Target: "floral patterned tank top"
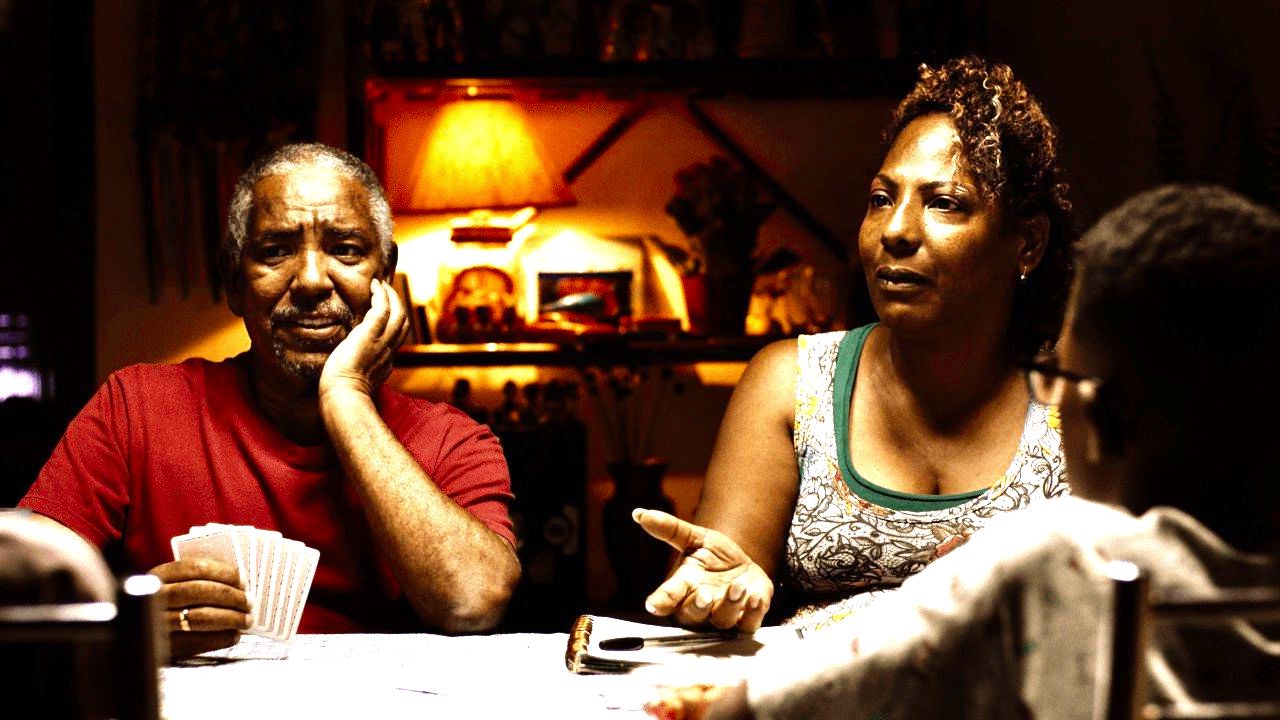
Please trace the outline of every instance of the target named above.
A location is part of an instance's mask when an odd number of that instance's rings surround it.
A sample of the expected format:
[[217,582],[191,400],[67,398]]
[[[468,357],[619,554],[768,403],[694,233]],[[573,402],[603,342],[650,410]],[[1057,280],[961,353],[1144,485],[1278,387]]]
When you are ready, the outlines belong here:
[[[842,342],[855,352],[850,359],[856,364],[861,347],[874,324],[849,331],[799,337],[793,437],[799,471],[798,498],[786,541],[784,598],[798,608],[787,622],[817,628],[854,612],[959,545],[993,517],[1068,492],[1056,409],[1030,401],[1017,451],[1006,471],[987,490],[945,498],[932,509],[928,502],[884,503],[867,498],[876,496],[876,490],[857,492],[850,488],[866,481],[846,482],[845,473],[853,471],[838,443],[847,443],[847,415],[852,395],[852,380],[843,388],[835,381]],[[842,420],[843,438],[837,432],[837,415]]]

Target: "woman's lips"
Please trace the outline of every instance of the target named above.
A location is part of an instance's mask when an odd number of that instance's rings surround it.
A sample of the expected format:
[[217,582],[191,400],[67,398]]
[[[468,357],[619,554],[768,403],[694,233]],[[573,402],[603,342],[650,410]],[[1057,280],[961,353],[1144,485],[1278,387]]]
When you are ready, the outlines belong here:
[[875,277],[879,286],[888,290],[911,290],[927,285],[929,282],[927,277],[917,272],[902,267],[882,266],[875,270]]

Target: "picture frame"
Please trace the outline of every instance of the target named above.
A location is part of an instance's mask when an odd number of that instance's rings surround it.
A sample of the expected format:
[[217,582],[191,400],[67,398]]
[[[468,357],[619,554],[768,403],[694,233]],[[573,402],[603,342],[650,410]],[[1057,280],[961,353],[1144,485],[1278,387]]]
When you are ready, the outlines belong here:
[[576,318],[618,326],[623,319],[632,316],[632,285],[635,275],[629,270],[566,272],[538,272],[537,279],[539,319],[554,315]]

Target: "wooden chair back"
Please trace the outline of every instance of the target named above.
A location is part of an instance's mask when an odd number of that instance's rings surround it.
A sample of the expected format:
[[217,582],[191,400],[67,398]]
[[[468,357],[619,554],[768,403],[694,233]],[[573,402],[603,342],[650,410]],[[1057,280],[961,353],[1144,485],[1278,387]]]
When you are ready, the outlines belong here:
[[1148,690],[1147,652],[1154,627],[1165,624],[1213,626],[1236,621],[1273,623],[1280,622],[1280,587],[1224,589],[1217,598],[1210,600],[1177,600],[1152,597],[1149,580],[1133,563],[1113,562],[1108,569],[1114,587],[1115,609],[1111,654],[1111,676],[1106,711],[1108,720],[1206,720],[1267,719],[1280,720],[1280,682],[1276,683],[1276,700],[1207,701],[1181,702],[1171,705],[1162,705],[1151,702]]

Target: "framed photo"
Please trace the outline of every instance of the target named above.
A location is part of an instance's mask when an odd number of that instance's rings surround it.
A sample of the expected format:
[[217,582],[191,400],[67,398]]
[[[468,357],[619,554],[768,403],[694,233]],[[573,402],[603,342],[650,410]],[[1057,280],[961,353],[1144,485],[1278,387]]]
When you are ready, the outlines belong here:
[[537,277],[539,317],[579,318],[586,320],[617,325],[621,319],[631,315],[631,288],[634,274],[630,271],[609,271],[605,272],[540,272]]

